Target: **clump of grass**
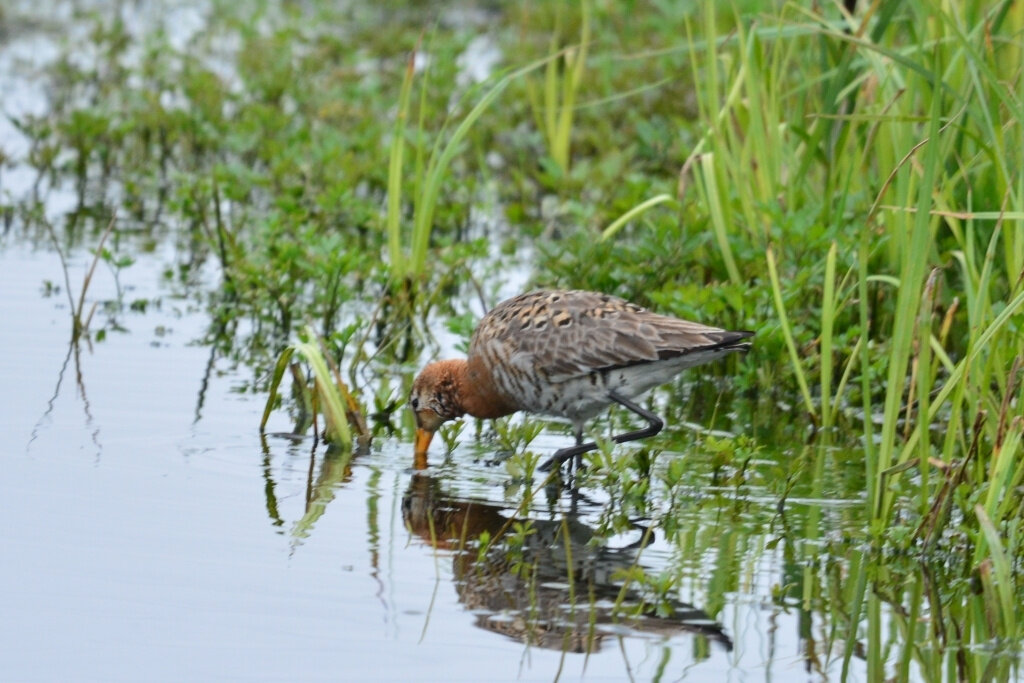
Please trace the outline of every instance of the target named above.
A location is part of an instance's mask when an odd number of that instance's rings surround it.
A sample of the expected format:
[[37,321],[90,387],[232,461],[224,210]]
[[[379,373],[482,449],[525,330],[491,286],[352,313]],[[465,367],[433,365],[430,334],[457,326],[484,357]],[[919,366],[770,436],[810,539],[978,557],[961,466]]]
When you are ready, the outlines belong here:
[[452,162],[474,125],[503,92],[511,79],[520,73],[508,74],[495,80],[447,137],[442,129],[428,155],[425,149],[427,135],[424,126],[426,93],[430,83],[426,76],[422,78],[418,128],[410,135],[417,141],[416,150],[415,175],[412,181],[413,192],[411,225],[407,228],[403,227],[403,175],[406,141],[410,134],[407,127],[415,69],[416,56],[415,52],[409,56],[399,97],[397,113],[390,143],[387,210],[385,220],[389,249],[389,264],[392,277],[396,282],[423,281],[427,275],[428,258],[431,233],[434,229],[435,213],[444,179]]
[[109,255],[104,246],[114,229],[117,215],[112,215],[100,237],[94,251],[94,256],[89,268],[85,275],[76,301],[73,297],[66,257],[57,238],[56,231],[49,221],[45,222],[52,244],[60,259],[65,283],[65,288],[68,298],[72,321],[71,343],[76,346],[83,337],[88,338],[91,322],[97,307],[97,302],[93,302],[86,312],[86,297],[98,263]]
[[[265,429],[271,413],[278,401],[278,389],[286,371],[290,367],[303,403],[311,415],[315,433],[319,433],[316,416],[322,414],[325,424],[323,432],[327,442],[350,453],[353,444],[353,432],[362,443],[367,444],[370,436],[360,406],[341,377],[338,368],[323,351],[322,343],[315,341],[317,337],[311,328],[306,328],[304,337],[288,347],[280,354],[268,388],[268,396],[260,426],[261,433]],[[302,375],[290,361],[297,353],[308,365],[312,380],[311,384],[301,381]]]
[[563,21],[564,7],[562,3],[555,3],[555,24],[549,44],[550,57],[544,68],[542,87],[538,88],[531,79],[527,80],[527,92],[537,127],[543,134],[551,158],[563,176],[569,174],[571,159],[571,143],[575,110],[578,94],[582,84],[591,37],[590,0],[583,0],[580,4],[580,31],[578,43],[560,50],[559,44]]
[[[1024,312],[1019,235],[1024,206],[1019,164],[1024,135],[1012,121],[1024,114],[1024,104],[997,72],[1003,50],[1017,49],[1001,38],[1019,31],[1021,18],[1004,7],[966,10],[913,3],[899,12],[887,7],[869,25],[849,16],[834,22],[807,10],[796,20],[737,21],[734,35],[718,35],[716,10],[706,9],[702,32],[691,30],[692,59],[706,133],[699,142],[696,172],[726,280],[740,282],[766,274],[778,324],[804,410],[829,432],[852,415],[851,393],[859,383],[862,412],[867,533],[876,549],[905,548],[915,537],[893,532],[894,521],[906,516],[923,520],[941,510],[959,521],[945,534],[972,549],[966,571],[983,573],[985,625],[969,623],[964,638],[1017,640],[1021,627],[1004,613],[1009,595],[1024,596],[1024,586],[1007,571],[1006,552],[1024,522],[1017,507],[984,505],[1014,497],[1008,483],[1019,480],[1021,466],[1005,459],[1004,443],[1016,446],[1024,399],[1008,376],[1024,349],[1019,329]],[[854,576],[861,590],[851,597],[850,624],[866,614],[868,652],[884,652],[881,603],[866,574]],[[832,60],[822,72],[799,56],[816,44]],[[764,265],[736,258],[738,244],[762,247]],[[802,268],[809,268],[814,286],[802,294],[791,286]],[[981,496],[949,496],[947,478],[955,475],[958,482]],[[918,26],[911,44],[901,42],[899,26]],[[857,332],[842,345],[835,332],[844,324]],[[813,216],[803,224],[782,220],[776,206],[792,216]],[[870,661],[872,676],[883,677],[884,659]],[[902,643],[908,654],[917,646],[917,634]],[[809,476],[820,477],[824,448]],[[856,570],[869,573],[877,562],[866,559]],[[999,415],[999,420],[979,420],[977,410]],[[933,509],[936,494],[944,491],[944,503]]]

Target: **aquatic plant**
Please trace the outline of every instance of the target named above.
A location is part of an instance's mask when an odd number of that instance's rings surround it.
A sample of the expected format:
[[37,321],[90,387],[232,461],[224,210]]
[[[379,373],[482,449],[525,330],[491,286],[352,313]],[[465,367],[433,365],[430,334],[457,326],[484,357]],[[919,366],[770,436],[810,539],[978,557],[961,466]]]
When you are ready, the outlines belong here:
[[[286,369],[291,368],[297,390],[317,432],[317,415],[323,415],[325,422],[323,432],[325,440],[349,453],[353,444],[352,428],[361,441],[367,444],[370,436],[363,417],[363,410],[342,379],[338,367],[323,350],[322,342],[318,343],[314,331],[307,327],[304,336],[284,350],[279,357],[268,387],[268,396],[260,426],[261,433],[265,429],[271,413],[279,398],[278,390]],[[304,380],[298,369],[291,364],[292,358],[297,353],[308,365],[312,381],[311,385]]]

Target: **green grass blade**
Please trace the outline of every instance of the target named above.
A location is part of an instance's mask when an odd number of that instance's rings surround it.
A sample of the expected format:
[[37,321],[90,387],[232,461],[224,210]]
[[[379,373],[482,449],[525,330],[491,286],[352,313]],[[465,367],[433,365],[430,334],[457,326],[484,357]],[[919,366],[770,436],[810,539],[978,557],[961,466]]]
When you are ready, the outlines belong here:
[[820,343],[820,387],[822,428],[827,432],[830,428],[832,423],[832,393],[833,363],[832,354],[836,299],[835,294],[835,276],[837,252],[837,243],[833,241],[826,257],[825,278],[822,305]]
[[[942,98],[935,95],[932,100],[928,132],[921,162],[922,171],[917,190],[917,208],[910,231],[910,241],[903,252],[901,270],[899,278],[901,285],[897,293],[896,314],[893,326],[882,428],[878,453],[878,472],[887,470],[893,464],[897,447],[897,427],[902,406],[914,336],[916,317],[912,312],[918,310],[927,262],[923,255],[928,253],[931,233],[929,213],[937,170],[940,165],[940,147],[939,132],[943,122]],[[874,499],[880,504],[873,512],[875,534],[884,534],[890,509],[892,494],[882,492],[883,477],[877,477],[872,483],[875,489]],[[892,229],[905,230],[903,223],[897,222]],[[910,190],[909,177],[904,184]],[[908,166],[901,173],[911,173]]]
[[268,395],[260,424],[260,433],[264,432],[278,394],[278,390],[284,374],[289,365],[292,356],[294,352],[294,347],[288,347],[280,355],[275,366],[268,389]]
[[783,300],[781,285],[779,279],[773,250],[769,248],[766,252],[767,262],[772,289],[773,298],[781,327],[790,356],[791,364],[799,386],[808,415],[814,416],[816,412],[814,408],[801,360],[795,343]]
[[664,194],[660,194],[645,201],[632,208],[610,224],[602,233],[601,240],[605,241],[617,234],[620,229],[635,217],[659,204],[664,203],[673,199],[672,195]]
[[732,251],[728,228],[727,209],[719,193],[719,185],[714,154],[705,154],[700,157],[700,173],[695,175],[703,181],[701,185],[704,188],[715,239],[732,283],[738,286],[742,286],[742,279]]
[[522,70],[502,77],[477,103],[470,111],[456,129],[436,160],[432,158],[427,168],[420,200],[417,204],[412,242],[411,272],[418,275],[423,273],[426,264],[427,250],[433,225],[433,217],[442,182],[445,174],[460,145],[474,124],[507,87],[512,78],[523,72]]
[[[955,368],[931,403],[926,420],[929,424],[936,419],[939,410],[957,386],[968,377],[968,371],[982,352],[988,351],[993,338],[1024,305],[1024,290],[1016,296],[996,318],[978,337],[972,344],[969,354],[958,362]],[[915,430],[907,441],[901,452],[899,460],[901,462],[910,458],[913,450],[917,444],[918,434]]]
[[[352,436],[345,408],[345,401],[335,384],[330,370],[318,344],[312,341],[304,341],[294,344],[295,352],[301,355],[310,366],[314,377],[319,404],[327,422],[327,437],[330,442],[347,450],[352,446]],[[307,328],[306,333],[311,340],[316,338],[313,329]]]
[[[1015,586],[1010,561],[1006,553],[999,533],[981,505],[976,505],[974,511],[987,546],[988,555],[991,559],[996,577],[996,585],[1001,613],[1002,636],[1013,637],[1017,635],[1016,615],[1017,607],[1014,590]],[[983,544],[979,543],[979,551],[984,548]]]
[[402,197],[402,175],[406,133],[406,126],[411,96],[416,51],[409,57],[400,93],[398,109],[390,143],[387,192],[386,226],[390,264],[393,277],[400,279],[405,276],[407,269],[406,258],[403,247],[401,219],[402,215],[401,201]]

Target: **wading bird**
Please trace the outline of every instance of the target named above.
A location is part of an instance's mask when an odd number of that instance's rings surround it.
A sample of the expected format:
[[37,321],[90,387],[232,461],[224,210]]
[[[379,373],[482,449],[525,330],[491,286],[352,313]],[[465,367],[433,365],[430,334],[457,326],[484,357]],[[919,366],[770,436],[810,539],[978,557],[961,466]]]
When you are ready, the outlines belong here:
[[751,331],[729,331],[648,311],[618,297],[587,291],[534,291],[503,301],[483,317],[474,333],[466,359],[436,361],[426,365],[415,380],[408,400],[417,422],[415,445],[417,462],[425,462],[425,454],[435,431],[445,422],[467,414],[479,418],[498,418],[521,410],[566,418],[572,423],[577,445],[559,450],[541,466],[542,472],[597,448],[594,442],[583,443],[584,424],[614,402],[642,417],[649,426],[612,437],[615,442],[622,443],[655,435],[665,425],[658,416],[633,402],[633,398],[669,380],[684,369],[715,360],[730,353],[749,350]]

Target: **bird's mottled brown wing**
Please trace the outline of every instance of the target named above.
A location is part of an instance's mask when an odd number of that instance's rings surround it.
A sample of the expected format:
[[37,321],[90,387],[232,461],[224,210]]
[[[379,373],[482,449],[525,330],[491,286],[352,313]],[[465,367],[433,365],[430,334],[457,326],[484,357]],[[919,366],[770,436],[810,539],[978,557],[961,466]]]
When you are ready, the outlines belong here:
[[470,353],[501,357],[504,362],[524,371],[530,370],[555,383],[586,375],[594,370],[625,366],[684,354],[691,351],[731,345],[750,334],[743,332],[732,332],[654,313],[614,296],[582,291],[540,291],[521,295],[497,305],[481,322],[471,343]]

